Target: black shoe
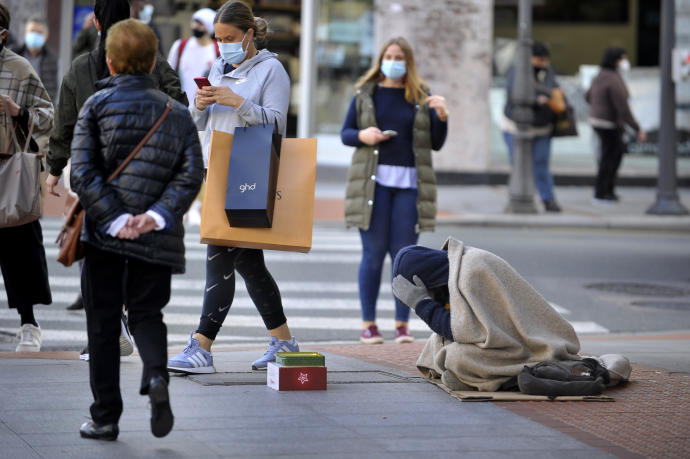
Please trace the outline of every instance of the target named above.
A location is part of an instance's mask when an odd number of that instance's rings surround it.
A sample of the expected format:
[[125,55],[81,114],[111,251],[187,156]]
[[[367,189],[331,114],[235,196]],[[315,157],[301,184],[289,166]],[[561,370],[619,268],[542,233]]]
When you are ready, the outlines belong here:
[[79,310],[84,309],[83,301],[81,295],[79,295],[75,301],[66,308],[68,310]]
[[544,201],[544,207],[546,212],[561,212],[562,210],[560,206],[558,204],[555,199],[552,198],[552,199]]
[[164,437],[172,430],[174,419],[169,402],[169,395],[167,386],[167,382],[163,379],[158,377],[153,377],[150,382],[148,392],[151,405],[151,431],[155,437]]
[[114,423],[112,424],[105,424],[101,425],[96,423],[92,420],[84,423],[80,428],[80,433],[81,437],[86,438],[110,441],[113,441],[117,439],[119,432],[118,425]]

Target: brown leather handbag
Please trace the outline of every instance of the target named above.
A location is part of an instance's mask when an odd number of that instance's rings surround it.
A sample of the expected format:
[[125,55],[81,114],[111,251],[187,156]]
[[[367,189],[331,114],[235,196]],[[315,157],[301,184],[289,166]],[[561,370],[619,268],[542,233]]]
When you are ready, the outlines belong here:
[[[85,215],[85,211],[77,198],[70,208],[67,214],[61,230],[55,242],[59,247],[57,261],[68,267],[84,257],[84,250],[80,240],[81,233]],[[172,99],[168,99],[165,111],[146,135],[113,173],[108,178],[106,183],[112,181],[125,167],[145,144],[159,127],[170,111],[172,107]]]

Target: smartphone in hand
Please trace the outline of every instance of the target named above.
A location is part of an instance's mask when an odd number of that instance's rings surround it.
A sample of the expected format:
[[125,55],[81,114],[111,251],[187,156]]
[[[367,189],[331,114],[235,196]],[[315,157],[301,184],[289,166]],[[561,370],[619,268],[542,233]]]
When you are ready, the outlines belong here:
[[392,130],[386,130],[381,132],[383,133],[381,134],[386,135],[392,137],[397,136],[398,133],[396,131]]
[[198,87],[200,89],[207,86],[211,86],[211,84],[207,77],[195,77],[194,80]]

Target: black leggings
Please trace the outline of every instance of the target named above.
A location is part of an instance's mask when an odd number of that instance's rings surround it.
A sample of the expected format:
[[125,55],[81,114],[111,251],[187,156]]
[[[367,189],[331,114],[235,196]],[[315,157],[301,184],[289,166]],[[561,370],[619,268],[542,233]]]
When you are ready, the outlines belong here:
[[287,319],[284,314],[280,293],[277,285],[266,267],[262,250],[227,247],[208,245],[207,250],[206,275],[206,284],[200,322],[196,332],[201,334],[210,339],[215,339],[228,313],[234,298],[235,288],[235,269],[244,278],[247,289],[268,330],[274,329],[286,323]]
[[621,129],[607,129],[595,128],[595,131],[599,137],[601,145],[601,154],[598,171],[595,183],[595,198],[609,198],[614,196],[615,187],[618,170],[621,164],[625,147],[623,143]]

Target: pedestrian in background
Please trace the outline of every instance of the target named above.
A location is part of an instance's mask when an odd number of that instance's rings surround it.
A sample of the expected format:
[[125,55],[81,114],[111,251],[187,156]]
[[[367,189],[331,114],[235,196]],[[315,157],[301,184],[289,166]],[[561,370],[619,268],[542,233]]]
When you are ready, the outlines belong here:
[[[436,213],[436,183],[432,165],[431,150],[440,150],[446,138],[448,113],[444,97],[430,94],[428,87],[418,74],[411,45],[403,38],[399,37],[390,40],[384,45],[372,67],[356,84],[357,93],[351,103],[341,131],[341,139],[345,145],[357,147],[348,174],[345,209],[347,227],[359,227],[363,249],[358,278],[363,324],[360,342],[367,344],[383,343],[383,339],[376,324],[376,305],[380,287],[383,262],[387,253],[393,260],[401,248],[417,243],[419,232],[434,230]],[[410,310],[396,298],[395,303],[396,343],[413,342],[408,326]]]
[[[16,348],[17,352],[39,352],[42,344],[41,329],[34,315],[34,304],[50,304],[52,300],[41,227],[39,219],[23,225],[8,227],[0,227],[0,269],[2,273],[9,307],[16,309],[19,314],[21,327],[17,335],[19,342]],[[10,26],[10,14],[8,8],[0,2],[0,66],[2,73],[0,80],[0,95],[4,103],[0,104],[0,117],[2,124],[0,131],[0,152],[13,154],[14,150],[10,129],[16,129],[25,140],[29,131],[29,123],[33,124],[32,136],[36,141],[33,146],[44,143],[52,127],[53,117],[53,107],[50,97],[30,63],[24,58],[19,56],[5,46]],[[4,193],[4,184],[0,183],[0,194]]]
[[[94,26],[101,34],[98,48],[75,58],[62,81],[55,117],[54,127],[50,137],[49,150],[47,156],[48,173],[46,179],[46,191],[51,194],[60,197],[55,188],[70,158],[70,146],[79,112],[87,99],[97,91],[97,82],[109,76],[105,55],[105,44],[110,26],[131,16],[129,0],[96,0],[94,4]],[[179,78],[163,57],[159,56],[156,60],[152,75],[155,86],[176,100],[186,105],[188,104],[186,96],[180,86]],[[121,345],[123,355],[131,355],[133,348],[123,320]],[[80,309],[83,305],[80,295],[68,309]],[[86,348],[81,354],[87,355]]]
[[219,49],[217,43],[210,37],[213,33],[213,22],[216,12],[208,8],[204,8],[195,12],[192,17],[192,37],[179,39],[174,42],[168,54],[168,61],[171,67],[178,72],[182,86],[190,102],[196,98],[197,86],[194,80],[195,77],[207,77],[212,66],[219,55]]
[[[533,118],[529,131],[531,138],[534,184],[547,212],[561,212],[561,208],[556,199],[554,191],[554,181],[550,171],[551,137],[552,127],[555,120],[555,115],[549,104],[550,99],[558,97],[562,100],[562,93],[555,78],[554,72],[550,67],[550,52],[544,43],[535,41],[532,46],[532,55],[531,60],[535,89],[535,97],[533,103]],[[506,103],[499,127],[502,131],[508,150],[511,164],[513,160],[515,136],[518,132],[514,117],[514,107],[512,99],[512,94],[515,78],[515,69],[513,65],[506,75]]]
[[76,37],[72,46],[72,59],[73,59],[80,55],[94,50],[98,47],[99,41],[99,33],[96,28],[93,20],[95,16],[93,12],[90,12],[85,18],[81,28]]
[[31,64],[39,76],[52,101],[55,102],[57,94],[58,78],[58,70],[57,57],[46,45],[49,35],[49,30],[47,22],[44,17],[34,16],[27,21],[25,29],[24,44],[13,50],[19,55],[27,59]]
[[157,25],[153,20],[153,15],[155,10],[154,6],[150,0],[130,0],[130,14],[132,18],[140,20],[151,28],[159,41],[158,47],[158,51],[161,55],[163,52],[162,43],[160,31]]
[[[122,403],[119,386],[120,353],[118,347],[122,303],[128,306],[129,324],[144,366],[140,394],[149,396],[151,403],[151,430],[156,437],[165,436],[172,429],[173,417],[169,402],[167,362],[167,332],[161,311],[171,297],[171,274],[185,271],[183,215],[199,191],[203,174],[203,166],[197,130],[185,106],[158,90],[150,76],[156,59],[157,39],[149,27],[134,19],[128,19],[111,26],[106,42],[106,56],[110,77],[98,82],[98,91],[85,102],[76,125],[72,145],[71,184],[85,210],[84,229],[81,236],[85,252],[82,274],[82,289],[86,313],[90,355],[90,380],[94,401],[90,408],[92,420],[83,424],[80,431],[82,437],[109,440],[117,439]],[[152,135],[119,174],[109,182],[108,177],[118,168],[152,127],[156,126],[166,110],[171,110]]]
[[[279,131],[285,135],[290,92],[289,77],[275,54],[265,49],[258,50],[267,38],[268,26],[265,20],[254,16],[252,11],[244,2],[226,2],[218,11],[214,20],[214,32],[220,48],[221,57],[215,61],[208,78],[212,86],[199,89],[191,113],[199,130],[204,132],[202,148],[206,165],[208,161],[211,134],[215,130],[233,133],[236,127],[277,123]],[[299,352],[298,343],[288,327],[278,286],[266,267],[262,250],[209,245],[207,246],[206,283],[199,327],[191,334],[185,350],[168,361],[168,370],[187,373],[215,373],[211,347],[227,316],[235,294],[235,270],[241,274],[250,295],[271,337],[268,348],[264,355],[252,363],[252,369],[265,370],[269,362],[275,361],[277,352]]]
[[606,49],[603,55],[598,75],[593,79],[590,87],[586,94],[586,101],[590,104],[589,121],[596,133],[600,141],[600,157],[598,163],[598,170],[595,182],[594,203],[614,203],[620,199],[615,192],[615,186],[618,172],[625,149],[623,134],[626,126],[637,132],[637,141],[646,142],[646,135],[633,115],[628,103],[629,93],[619,72],[628,71],[630,64],[623,48],[611,47]]

